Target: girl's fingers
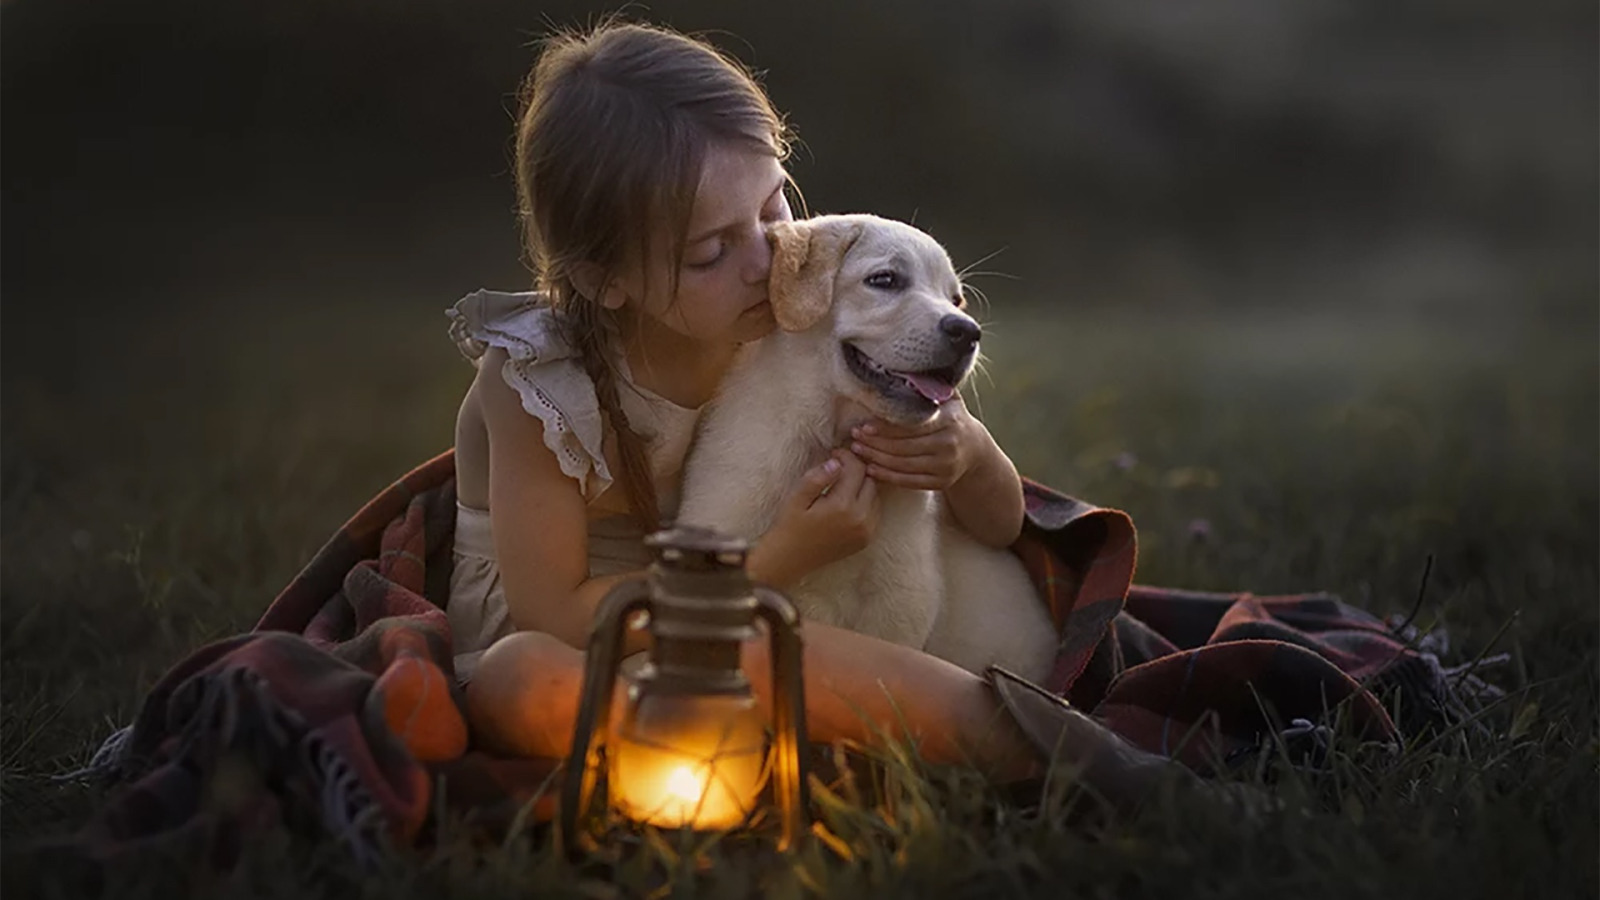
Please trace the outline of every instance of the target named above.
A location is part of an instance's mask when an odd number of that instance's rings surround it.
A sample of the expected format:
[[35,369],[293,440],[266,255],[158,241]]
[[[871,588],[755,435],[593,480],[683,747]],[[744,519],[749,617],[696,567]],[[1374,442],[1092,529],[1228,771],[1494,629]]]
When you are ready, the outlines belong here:
[[862,482],[867,480],[866,465],[864,461],[850,453],[842,453],[833,457],[840,463],[841,469],[830,493],[847,498],[855,497],[860,490]]
[[852,428],[852,436],[857,439],[876,437],[892,440],[913,438],[934,433],[948,426],[949,422],[945,413],[942,409],[938,414],[921,424],[912,426],[903,426],[875,420]]
[[943,456],[929,454],[907,455],[903,456],[887,453],[873,448],[857,445],[852,447],[852,451],[871,464],[895,471],[913,473],[935,473],[949,467],[949,461]]
[[932,475],[907,473],[885,469],[875,464],[868,467],[869,482],[880,482],[898,487],[922,490],[944,490],[944,484],[940,479]]
[[930,434],[925,436],[893,439],[866,437],[854,439],[851,445],[852,451],[859,453],[864,449],[895,456],[917,456],[938,453],[945,450],[951,445],[951,441],[943,434]]
[[[868,508],[875,503],[877,494],[877,483],[872,477],[864,477],[861,487],[857,495],[857,502]],[[868,473],[870,467],[864,467],[864,476]]]
[[796,492],[795,498],[802,508],[807,508],[823,496],[838,479],[843,467],[842,463],[836,458],[831,458],[811,469],[804,475]]

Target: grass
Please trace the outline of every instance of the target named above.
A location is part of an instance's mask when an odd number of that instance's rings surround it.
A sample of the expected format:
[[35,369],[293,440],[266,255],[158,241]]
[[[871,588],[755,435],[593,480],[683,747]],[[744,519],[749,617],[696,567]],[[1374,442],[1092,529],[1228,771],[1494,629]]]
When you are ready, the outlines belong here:
[[[819,814],[835,839],[784,861],[732,842],[711,847],[712,867],[696,866],[668,834],[611,864],[572,868],[553,856],[545,831],[522,831],[488,847],[446,822],[437,848],[375,873],[356,872],[333,848],[280,837],[255,845],[232,875],[150,863],[110,892],[163,897],[178,891],[237,896],[506,896],[534,891],[591,898],[629,895],[1142,896],[1464,897],[1497,895],[1596,896],[1600,747],[1596,723],[1599,396],[1594,325],[1562,330],[1515,322],[1347,321],[1275,314],[1202,318],[1065,315],[1027,309],[990,315],[991,378],[977,382],[981,413],[1026,474],[1131,513],[1140,527],[1140,581],[1208,589],[1330,590],[1381,614],[1409,610],[1427,561],[1433,561],[1417,625],[1449,639],[1448,664],[1507,650],[1510,661],[1486,673],[1510,693],[1483,721],[1488,731],[1414,742],[1376,766],[1342,746],[1328,775],[1312,778],[1274,764],[1284,808],[1254,819],[1224,814],[1178,794],[1110,824],[1076,825],[1071,788],[1058,785],[1038,811],[1019,810],[968,771],[922,767],[901,744],[887,747],[882,790],[858,795],[843,781],[819,796]],[[0,595],[0,839],[8,844],[80,825],[96,795],[50,777],[82,764],[167,667],[202,642],[249,628],[274,593],[360,503],[412,464],[450,444],[454,406],[471,373],[444,338],[440,302],[389,301],[290,311],[239,297],[228,308],[102,318],[66,347],[6,347]],[[71,880],[28,855],[8,852],[6,881],[36,896],[65,895]]]

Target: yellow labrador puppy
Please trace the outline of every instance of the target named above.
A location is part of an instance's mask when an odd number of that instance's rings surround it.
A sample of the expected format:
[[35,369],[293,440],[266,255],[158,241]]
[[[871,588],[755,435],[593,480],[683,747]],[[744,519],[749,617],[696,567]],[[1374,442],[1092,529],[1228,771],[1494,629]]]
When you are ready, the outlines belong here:
[[[851,427],[873,417],[908,426],[927,421],[951,398],[974,365],[981,329],[960,307],[961,285],[946,251],[930,236],[907,224],[868,215],[841,215],[775,224],[770,297],[779,331],[744,350],[704,417],[686,468],[678,520],[754,540],[771,526],[788,490],[802,474],[847,441]],[[928,651],[978,674],[994,662],[1035,681],[1045,678],[1057,648],[1056,632],[1044,605],[1015,555],[982,545],[965,534],[942,509],[941,494],[882,485],[880,526],[868,548],[814,572],[789,591],[803,616]]]

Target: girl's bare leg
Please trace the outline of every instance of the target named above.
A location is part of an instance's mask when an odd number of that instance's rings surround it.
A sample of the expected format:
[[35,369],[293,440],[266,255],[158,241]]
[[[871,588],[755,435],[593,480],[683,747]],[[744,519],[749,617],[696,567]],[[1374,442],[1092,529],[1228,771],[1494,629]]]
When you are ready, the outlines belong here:
[[[996,701],[993,691],[984,680],[953,664],[921,651],[812,621],[802,626],[808,731],[815,741],[846,739],[872,745],[885,737],[915,741],[923,758],[935,763],[968,763],[1005,781],[1042,773],[1041,756]],[[769,700],[768,658],[765,644],[748,644],[744,664],[763,703]]]
[[498,640],[484,653],[465,693],[466,714],[474,741],[492,752],[510,755],[561,758],[568,752],[577,715],[583,680],[584,654],[547,633],[517,632]]
[[[1135,749],[1087,716],[1040,698],[1011,707],[1027,719],[1032,741],[987,682],[961,668],[920,651],[817,623],[803,625],[808,731],[812,741],[848,739],[871,745],[884,736],[917,741],[922,757],[935,763],[968,763],[1004,782],[1041,774],[1052,756],[1072,767],[1114,801],[1137,800],[1164,774],[1183,767]],[[584,654],[549,635],[523,631],[500,640],[484,655],[466,695],[468,718],[477,740],[488,749],[506,754],[563,757],[570,746],[583,678]],[[770,713],[770,662],[764,641],[747,644],[743,662],[761,706]]]
[[[883,735],[917,740],[924,758],[938,762],[969,762],[1003,777],[1023,777],[1039,770],[1038,754],[1000,707],[987,684],[959,667],[915,650],[817,623],[803,625],[808,728],[811,739],[825,742],[843,738],[870,744]],[[569,749],[583,680],[584,654],[547,634],[521,631],[500,640],[484,654],[466,694],[468,717],[475,736],[491,750],[519,755],[560,757]],[[765,643],[752,641],[746,648],[744,664],[762,708],[770,712],[770,663]]]

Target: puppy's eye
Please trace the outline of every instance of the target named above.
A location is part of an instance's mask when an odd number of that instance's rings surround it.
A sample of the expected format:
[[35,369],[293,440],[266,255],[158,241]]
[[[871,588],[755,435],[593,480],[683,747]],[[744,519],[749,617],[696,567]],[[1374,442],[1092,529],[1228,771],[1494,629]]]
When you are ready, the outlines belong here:
[[960,310],[965,310],[968,304],[964,292],[959,292],[953,296],[952,301],[955,307]]
[[874,288],[886,290],[898,290],[906,287],[906,280],[899,273],[892,270],[883,270],[870,274],[865,280],[865,284]]

